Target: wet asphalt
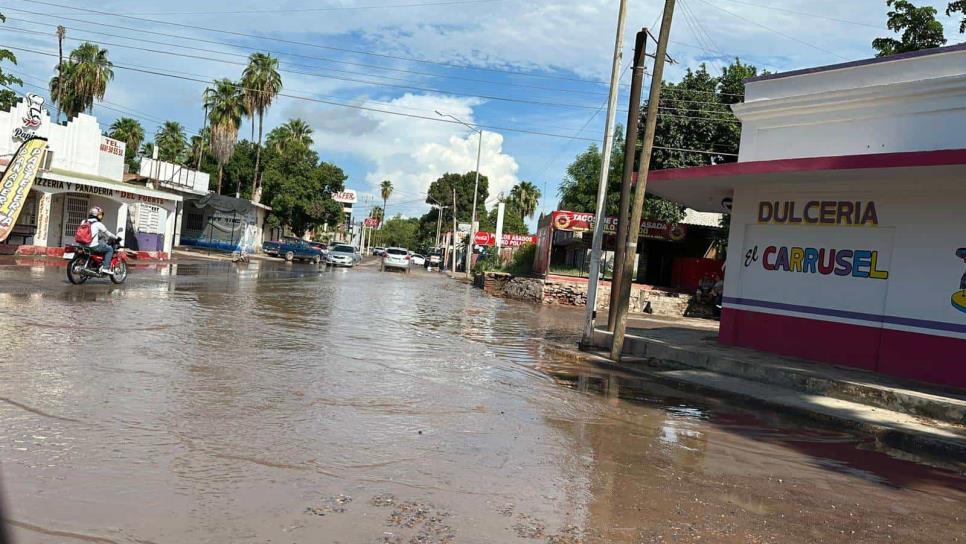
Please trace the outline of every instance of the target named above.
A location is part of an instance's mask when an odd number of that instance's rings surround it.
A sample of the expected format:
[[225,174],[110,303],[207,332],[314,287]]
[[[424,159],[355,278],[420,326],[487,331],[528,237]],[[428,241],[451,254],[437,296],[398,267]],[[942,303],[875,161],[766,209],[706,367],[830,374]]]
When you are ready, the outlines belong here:
[[436,273],[381,273],[372,265],[350,270],[261,261],[244,264],[197,260],[133,269],[124,286],[97,279],[79,287],[67,284],[62,263],[0,258],[0,474],[6,520],[16,542],[174,543],[197,542],[399,543],[904,542],[966,542],[966,477],[887,451],[843,431],[659,385],[625,374],[588,367],[561,356],[552,345],[574,343],[579,333],[581,310],[536,306],[498,299]]

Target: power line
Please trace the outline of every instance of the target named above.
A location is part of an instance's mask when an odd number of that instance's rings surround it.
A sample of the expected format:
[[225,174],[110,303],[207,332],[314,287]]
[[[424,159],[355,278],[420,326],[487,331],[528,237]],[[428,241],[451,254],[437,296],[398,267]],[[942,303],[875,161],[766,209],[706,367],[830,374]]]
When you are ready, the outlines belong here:
[[881,25],[866,23],[839,18],[818,14],[799,11],[789,9],[775,6],[755,3],[739,0],[725,0],[729,2],[776,11],[802,16],[817,18],[842,23],[850,24],[858,26],[862,26],[881,30]]
[[847,58],[835,52],[802,40],[792,35],[758,22],[752,19],[743,16],[716,5],[706,0],[697,0],[703,3],[725,13],[769,31],[776,34],[797,42],[806,46],[837,57],[843,60],[848,60]]
[[253,10],[196,11],[172,12],[126,12],[122,15],[220,15],[243,14],[302,13],[353,10],[411,8],[409,7],[429,7],[503,2],[508,0],[465,0],[461,1],[432,2],[424,3],[398,4],[357,6],[338,6],[314,8],[257,9]]
[[[602,96],[607,93],[599,91],[532,85],[514,82],[507,82],[398,68],[386,67],[365,63],[348,61],[326,57],[321,57],[268,49],[263,49],[259,51],[281,57],[289,57],[354,66],[393,72],[502,86],[597,96]],[[251,51],[246,48],[226,42],[196,38],[184,38],[188,40],[222,46],[244,51],[244,54],[189,46],[182,44],[143,39],[143,36],[132,37],[82,28],[64,27],[68,30],[135,41],[208,53],[213,53],[248,58]],[[156,32],[80,19],[66,17],[61,19],[145,34],[171,37],[169,33]],[[53,28],[64,25],[48,23],[17,17],[8,17],[8,21],[13,20],[25,23]],[[55,18],[52,15],[18,8],[4,8],[10,10],[37,16]],[[321,67],[309,67],[304,65],[290,64],[296,67],[320,69],[351,74],[358,74],[360,72]],[[380,76],[384,78],[407,81],[403,79]]]
[[[391,83],[308,72],[279,69],[280,72],[326,79],[331,79],[377,86],[398,88],[417,91],[490,100],[561,108],[594,109],[594,106],[525,99],[502,96],[465,93],[452,90]],[[198,60],[219,62],[241,66],[248,66],[247,62],[218,59],[197,55],[141,47],[98,40],[97,44],[177,57],[187,58]],[[3,26],[0,31],[20,32],[24,33],[46,35],[42,32],[13,27]],[[68,38],[73,40],[84,41],[77,38]]]
[[[81,11],[111,17],[118,17],[148,23],[172,26],[206,32],[223,34],[251,39],[271,41],[293,45],[357,54],[424,64],[443,66],[457,69],[476,70],[510,74],[518,76],[581,82],[582,83],[603,84],[603,82],[583,79],[532,73],[488,67],[475,67],[449,62],[433,61],[411,57],[331,46],[267,36],[263,36],[241,32],[165,21],[161,20],[113,13],[104,11],[65,5],[41,0],[33,0],[33,3],[66,9]],[[185,36],[171,36],[181,39],[191,39]]]

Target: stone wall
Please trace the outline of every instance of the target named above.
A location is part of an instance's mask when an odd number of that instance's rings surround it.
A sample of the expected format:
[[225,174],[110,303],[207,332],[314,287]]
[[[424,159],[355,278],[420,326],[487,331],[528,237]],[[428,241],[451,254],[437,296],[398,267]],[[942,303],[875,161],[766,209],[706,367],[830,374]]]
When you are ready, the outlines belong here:
[[[489,272],[477,278],[477,286],[481,285],[486,293],[514,299],[553,305],[585,306],[587,298],[587,282],[578,280],[570,281],[562,281],[558,278],[547,280],[534,278],[516,277],[505,273]],[[684,316],[692,296],[667,290],[648,288],[634,284],[630,297],[629,312],[634,313],[651,313],[656,315],[677,316]],[[597,306],[599,310],[609,307],[610,282],[599,283]]]

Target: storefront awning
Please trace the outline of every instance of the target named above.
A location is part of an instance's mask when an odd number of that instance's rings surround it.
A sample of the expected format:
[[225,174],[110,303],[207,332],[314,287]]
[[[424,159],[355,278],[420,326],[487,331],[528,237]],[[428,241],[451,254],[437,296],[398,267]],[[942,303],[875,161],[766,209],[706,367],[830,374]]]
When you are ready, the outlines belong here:
[[105,191],[104,196],[121,200],[140,200],[152,204],[161,204],[165,201],[172,203],[184,200],[180,195],[159,191],[136,185],[121,183],[104,178],[92,176],[82,176],[72,173],[51,170],[41,172],[36,183],[39,187],[45,186],[41,179],[58,182],[62,184],[70,184],[65,189],[78,186],[94,187]]
[[723,212],[723,200],[733,197],[734,189],[782,183],[831,183],[847,178],[851,180],[875,179],[886,180],[906,177],[919,183],[928,183],[928,179],[966,174],[966,149],[839,156],[742,162],[711,166],[655,171],[650,173],[647,188],[649,192],[698,210],[708,212]]

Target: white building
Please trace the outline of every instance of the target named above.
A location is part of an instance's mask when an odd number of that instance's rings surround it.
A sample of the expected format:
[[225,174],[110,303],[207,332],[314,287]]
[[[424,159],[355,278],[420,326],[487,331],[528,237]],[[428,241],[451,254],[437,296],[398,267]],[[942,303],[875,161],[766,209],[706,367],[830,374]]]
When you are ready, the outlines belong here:
[[[17,150],[26,132],[48,140],[48,149],[44,165],[31,190],[12,233],[5,242],[6,248],[24,254],[57,254],[66,245],[72,243],[77,226],[87,215],[90,207],[99,206],[105,210],[104,222],[110,228],[116,230],[124,229],[129,242],[142,239],[153,242],[146,251],[153,257],[164,257],[170,253],[174,241],[175,219],[181,196],[145,187],[123,183],[125,143],[104,136],[95,117],[83,113],[63,124],[54,124],[40,97],[29,95],[11,111],[0,111],[0,165],[5,166]],[[40,125],[36,128],[27,127],[26,121],[40,116]]]
[[722,202],[733,203],[720,339],[724,343],[839,364],[966,389],[966,108],[966,44],[756,78],[746,82],[746,102],[733,107],[743,123],[739,163],[652,173],[648,190],[702,211],[721,211]]

